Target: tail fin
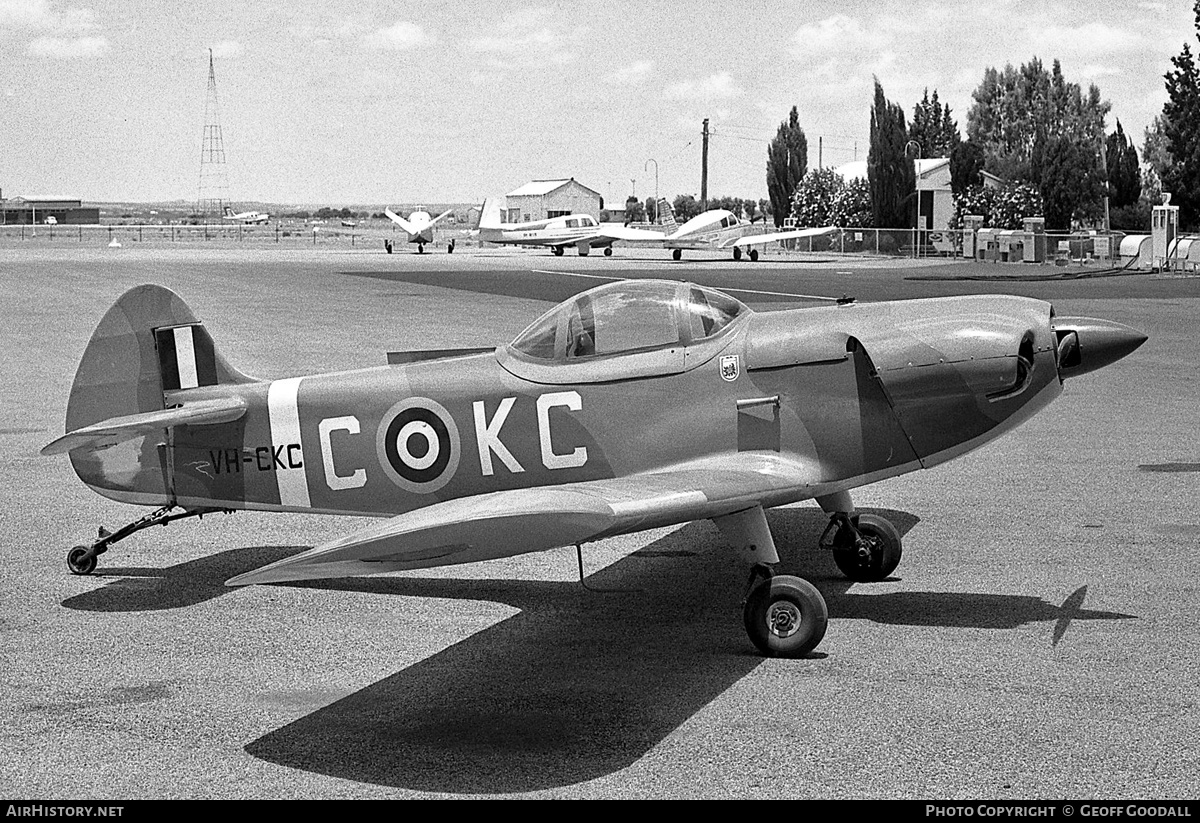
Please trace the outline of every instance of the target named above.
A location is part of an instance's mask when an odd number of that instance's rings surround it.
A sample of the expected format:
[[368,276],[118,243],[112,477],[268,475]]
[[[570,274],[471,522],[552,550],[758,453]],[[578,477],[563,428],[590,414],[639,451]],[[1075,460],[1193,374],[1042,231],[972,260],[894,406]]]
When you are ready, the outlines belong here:
[[[206,386],[255,382],[234,368],[218,352],[208,331],[174,292],[156,285],[141,285],[124,293],[100,320],[80,360],[67,405],[66,426],[67,434],[99,424],[115,423],[126,428],[142,426],[148,417],[180,402],[177,391]],[[77,473],[89,485],[150,495],[164,492],[155,438],[146,436],[132,446],[139,454],[120,456],[81,447],[70,454]],[[113,468],[119,462],[122,472]],[[131,502],[143,502],[125,496]]]
[[668,233],[672,232],[679,227],[675,218],[673,208],[670,202],[665,198],[660,197],[657,202],[658,210],[658,221],[667,228]]
[[223,210],[223,215],[226,217],[232,217],[234,213],[233,212],[231,207],[225,206]]
[[503,224],[501,214],[500,202],[498,198],[487,198],[484,202],[480,217],[478,229],[499,229]]

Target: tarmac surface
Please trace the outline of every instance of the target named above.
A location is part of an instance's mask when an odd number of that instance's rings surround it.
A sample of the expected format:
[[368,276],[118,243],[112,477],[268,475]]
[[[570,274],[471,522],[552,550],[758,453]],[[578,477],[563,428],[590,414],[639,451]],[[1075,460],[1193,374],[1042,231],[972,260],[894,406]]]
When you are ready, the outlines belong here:
[[[0,796],[48,799],[461,797],[698,798],[1189,799],[1200,795],[1200,628],[1200,439],[1196,430],[1200,393],[1200,277],[1068,267],[771,255],[756,264],[620,250],[611,258],[510,249],[403,254],[204,245],[118,248],[0,246],[0,406],[1,524],[0,609]],[[175,289],[206,324],[230,362],[252,375],[277,377],[382,364],[387,350],[503,344],[557,300],[615,277],[683,278],[715,285],[764,310],[850,293],[861,301],[963,293],[1016,293],[1051,299],[1060,314],[1102,317],[1141,328],[1151,339],[1129,358],[1068,382],[1063,396],[1024,426],[958,461],[857,490],[856,504],[890,517],[904,533],[905,559],[888,582],[850,585],[815,543],[827,519],[810,503],[768,513],[786,568],[813,581],[828,599],[831,625],[816,654],[803,660],[764,659],[755,654],[741,627],[742,564],[706,521],[586,545],[590,591],[579,585],[573,548],[448,569],[306,584],[226,588],[224,580],[357,528],[359,519],[239,512],[145,530],[113,547],[91,577],[67,574],[66,549],[147,511],[101,499],[77,481],[66,458],[40,458],[37,450],[62,432],[66,400],[79,356],[100,316],[127,287],[151,281]]]

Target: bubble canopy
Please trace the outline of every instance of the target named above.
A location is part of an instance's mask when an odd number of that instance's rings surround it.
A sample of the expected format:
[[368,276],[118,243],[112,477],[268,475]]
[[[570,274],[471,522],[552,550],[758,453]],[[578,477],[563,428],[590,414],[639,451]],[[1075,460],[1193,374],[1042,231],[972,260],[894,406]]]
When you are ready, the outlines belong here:
[[519,358],[546,363],[575,362],[624,354],[690,346],[720,337],[751,310],[741,302],[719,291],[691,283],[661,280],[623,280],[594,288],[560,304],[535,321],[516,337],[508,350]]

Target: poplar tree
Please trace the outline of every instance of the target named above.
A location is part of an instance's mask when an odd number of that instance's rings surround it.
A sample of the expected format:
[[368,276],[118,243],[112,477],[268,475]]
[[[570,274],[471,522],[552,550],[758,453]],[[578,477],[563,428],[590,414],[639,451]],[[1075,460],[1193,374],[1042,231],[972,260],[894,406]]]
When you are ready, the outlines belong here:
[[776,137],[769,143],[766,176],[768,193],[775,225],[782,226],[785,218],[790,212],[790,201],[795,188],[807,171],[807,139],[799,123],[797,106],[793,106],[787,120],[780,124]]
[[915,175],[913,159],[905,154],[908,137],[903,108],[887,100],[880,82],[876,77],[874,102],[871,110],[870,127],[870,146],[867,160],[868,180],[870,189],[873,221],[876,228],[901,228],[911,226],[914,220]]

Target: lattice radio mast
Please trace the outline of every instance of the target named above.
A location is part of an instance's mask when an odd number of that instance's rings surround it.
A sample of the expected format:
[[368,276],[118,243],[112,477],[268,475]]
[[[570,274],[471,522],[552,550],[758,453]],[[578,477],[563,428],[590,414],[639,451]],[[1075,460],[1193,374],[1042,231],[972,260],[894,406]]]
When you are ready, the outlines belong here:
[[201,158],[197,211],[206,216],[215,213],[220,215],[228,201],[228,184],[225,153],[219,117],[217,92],[212,52],[210,48],[207,94]]

